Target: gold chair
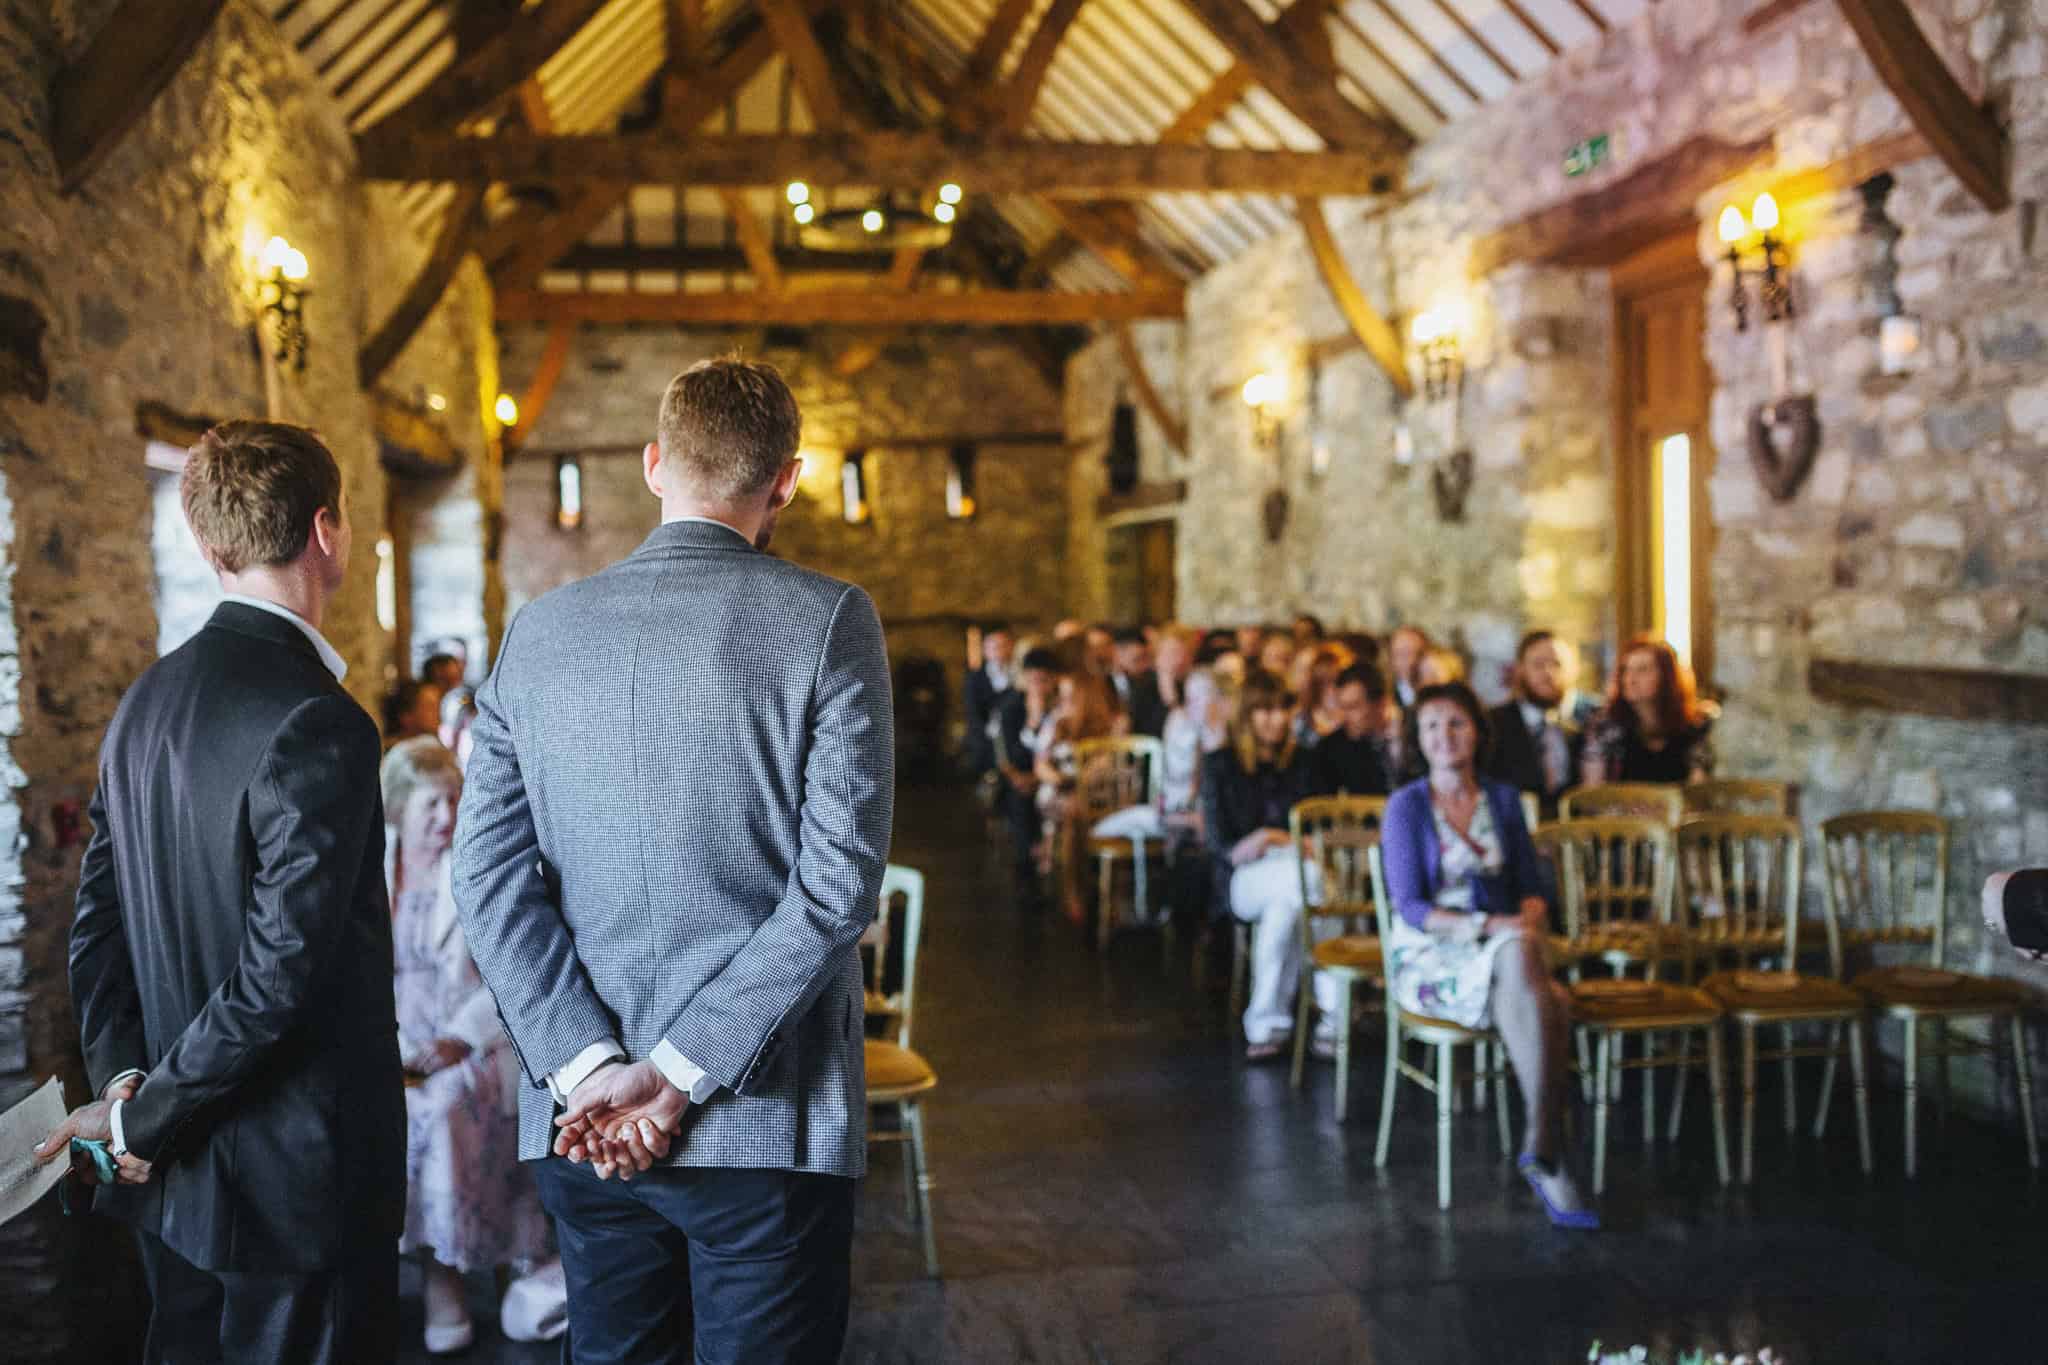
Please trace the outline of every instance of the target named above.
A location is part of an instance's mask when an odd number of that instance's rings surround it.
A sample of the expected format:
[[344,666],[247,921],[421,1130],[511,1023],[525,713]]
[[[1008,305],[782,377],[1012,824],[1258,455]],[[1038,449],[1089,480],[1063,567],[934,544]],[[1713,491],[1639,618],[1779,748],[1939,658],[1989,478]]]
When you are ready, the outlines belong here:
[[[1581,1071],[1595,1107],[1594,1190],[1603,1193],[1610,1110],[1623,1070],[1641,1070],[1645,1142],[1656,1140],[1656,1068],[1676,1069],[1668,1139],[1675,1142],[1681,1130],[1687,1072],[1700,1064],[1691,1054],[1692,1035],[1704,1034],[1719,1180],[1729,1183],[1729,1164],[1723,1095],[1725,1071],[1719,1027],[1722,1011],[1713,999],[1690,985],[1656,980],[1660,964],[1684,953],[1683,926],[1675,921],[1675,840],[1670,829],[1655,818],[1618,816],[1564,821],[1543,828],[1538,839],[1557,865],[1567,933],[1552,945],[1554,957],[1568,963],[1572,1017]],[[1582,963],[1595,958],[1606,962],[1614,974],[1606,979],[1582,980]],[[1658,1054],[1657,1041],[1664,1033],[1677,1033],[1681,1044],[1675,1056]],[[1641,1056],[1632,1062],[1626,1058],[1626,1039],[1641,1039]],[[1644,978],[1629,979],[1627,971],[1640,965]]]
[[[911,1046],[919,945],[921,939],[925,877],[918,871],[892,864],[886,868],[881,892],[882,918],[897,893],[905,897],[902,990],[892,1001],[898,1025],[894,1042],[870,1038],[864,1043],[867,1101],[870,1111],[893,1106],[899,1119],[895,1130],[868,1129],[870,1142],[900,1142],[906,1145],[906,1214],[921,1226],[927,1273],[936,1279],[940,1273],[931,1208],[931,1181],[926,1149],[921,1100],[939,1084],[934,1070]],[[879,986],[881,957],[876,955],[876,973]]]
[[1746,814],[1788,816],[1792,813],[1792,795],[1790,785],[1781,781],[1762,779],[1713,779],[1683,785],[1680,789],[1684,814]]
[[[1904,1166],[1909,1179],[1917,1174],[1917,1110],[1921,1023],[1933,1020],[1942,1104],[1947,1102],[1949,1057],[1995,1053],[1998,1022],[2008,1023],[2022,1123],[2030,1167],[2039,1167],[2039,1147],[2023,1018],[2025,995],[2013,982],[1946,970],[1946,873],[1950,833],[1947,821],[1929,812],[1891,811],[1841,815],[1822,823],[1832,956],[1841,972],[1850,952],[1878,964],[1851,976],[1848,983],[1882,1015],[1904,1025]],[[1985,1040],[1949,1038],[1951,1021],[1984,1020],[1990,1033]],[[1900,962],[1898,957],[1917,955],[1925,949],[1924,963]],[[1823,1079],[1824,1098],[1833,1081],[1832,1066]]]
[[1541,809],[1540,800],[1535,793],[1525,791],[1520,793],[1520,803],[1526,829],[1533,834],[1541,823]]
[[[1438,1208],[1451,1207],[1451,1122],[1458,1091],[1455,1068],[1455,1048],[1474,1045],[1476,1079],[1493,1081],[1498,1132],[1503,1156],[1512,1149],[1506,1080],[1506,1052],[1496,1031],[1468,1029],[1453,1022],[1406,1011],[1393,1001],[1389,982],[1385,1063],[1374,1165],[1383,1170],[1387,1163],[1396,1096],[1400,1080],[1406,1078],[1437,1097]],[[1392,913],[1386,892],[1381,847],[1374,836],[1366,852],[1376,922],[1382,942],[1390,942]],[[1409,1040],[1436,1048],[1436,1075],[1405,1060],[1402,1050]],[[1489,1049],[1493,1060],[1490,1066],[1484,1059]]]
[[1158,803],[1163,787],[1163,743],[1145,735],[1079,741],[1075,747],[1077,779],[1074,831],[1097,868],[1096,938],[1098,948],[1106,948],[1119,919],[1116,893],[1119,869],[1127,867],[1131,870],[1132,910],[1130,918],[1139,923],[1162,928],[1170,954],[1173,934],[1171,913],[1155,916],[1150,907],[1150,873],[1156,861],[1163,866],[1165,842],[1137,838],[1097,836],[1091,832],[1100,819],[1127,808]]
[[[1765,972],[1744,967],[1710,974],[1700,985],[1740,1027],[1742,1051],[1742,1180],[1746,1185],[1753,1177],[1758,1029],[1773,1023],[1783,1028],[1783,1046],[1764,1059],[1783,1061],[1785,1076],[1785,1129],[1789,1135],[1796,1127],[1796,1061],[1803,1057],[1827,1057],[1831,1079],[1823,1085],[1815,1136],[1824,1134],[1832,1072],[1846,1030],[1855,1089],[1854,1101],[1862,1169],[1867,1176],[1872,1169],[1868,1111],[1863,998],[1832,975],[1821,978],[1796,971],[1802,920],[1798,911],[1803,847],[1795,823],[1766,817],[1704,817],[1728,837],[1711,843],[1715,862],[1757,840],[1770,850],[1746,863],[1780,867],[1778,897],[1759,892],[1756,910],[1737,912],[1775,918],[1783,937],[1779,970]],[[1824,1046],[1795,1046],[1792,1029],[1803,1022],[1829,1025],[1829,1040]],[[1729,891],[1738,906],[1750,899],[1747,889]],[[1826,926],[1830,942],[1837,937],[1830,906]]]
[[1572,788],[1561,795],[1558,815],[1565,820],[1614,816],[1635,816],[1661,819],[1665,824],[1675,826],[1682,814],[1683,798],[1680,787],[1674,784],[1640,783],[1610,783]]
[[[1305,967],[1298,992],[1291,1086],[1300,1089],[1309,1042],[1314,976],[1320,971],[1338,986],[1335,1108],[1340,1123],[1348,1119],[1348,1086],[1351,1055],[1355,987],[1380,983],[1385,969],[1372,897],[1369,851],[1376,843],[1387,800],[1380,797],[1318,797],[1299,802],[1290,810],[1289,825],[1295,848],[1306,851],[1300,865],[1304,908],[1300,929]],[[1327,936],[1317,931],[1335,921],[1335,934]]]
[[[1710,968],[1725,965],[1747,966],[1757,958],[1776,955],[1785,949],[1784,918],[1800,905],[1803,834],[1798,821],[1783,815],[1707,814],[1690,816],[1679,823],[1677,834],[1683,902],[1691,917],[1688,929],[1697,957],[1704,956]],[[1800,940],[1810,954],[1827,946],[1825,921],[1809,919],[1801,929]]]

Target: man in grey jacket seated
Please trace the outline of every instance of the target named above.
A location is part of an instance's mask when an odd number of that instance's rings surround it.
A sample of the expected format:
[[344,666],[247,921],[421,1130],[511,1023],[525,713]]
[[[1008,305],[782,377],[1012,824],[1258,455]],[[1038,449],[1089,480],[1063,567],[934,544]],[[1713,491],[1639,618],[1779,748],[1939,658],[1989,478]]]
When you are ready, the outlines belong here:
[[2048,867],[1995,873],[1985,883],[1981,904],[1985,923],[1992,933],[2007,940],[2021,955],[2036,961],[2048,961]]

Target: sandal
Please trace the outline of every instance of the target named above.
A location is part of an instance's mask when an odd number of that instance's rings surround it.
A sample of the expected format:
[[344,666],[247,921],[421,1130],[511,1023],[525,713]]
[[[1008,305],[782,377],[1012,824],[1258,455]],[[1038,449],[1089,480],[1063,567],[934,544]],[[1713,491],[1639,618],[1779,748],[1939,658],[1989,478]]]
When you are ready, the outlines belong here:
[[1601,1226],[1599,1214],[1592,1210],[1565,1210],[1552,1203],[1542,1183],[1543,1177],[1551,1173],[1539,1159],[1531,1153],[1525,1153],[1518,1159],[1517,1166],[1541,1202],[1552,1225],[1557,1227],[1576,1230],[1598,1230]]
[[1257,1063],[1275,1060],[1283,1055],[1291,1045],[1291,1038],[1277,1041],[1248,1044],[1245,1051],[1246,1062]]

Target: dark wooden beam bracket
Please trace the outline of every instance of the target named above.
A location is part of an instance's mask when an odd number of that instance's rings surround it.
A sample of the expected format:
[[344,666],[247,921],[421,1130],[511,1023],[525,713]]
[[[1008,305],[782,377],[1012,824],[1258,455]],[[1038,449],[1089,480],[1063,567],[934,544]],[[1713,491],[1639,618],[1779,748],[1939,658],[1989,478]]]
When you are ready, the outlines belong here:
[[1989,212],[2000,212],[2011,205],[2007,139],[1994,116],[1967,93],[1926,38],[1904,0],[1837,0],[1839,11],[1856,34],[1869,60],[1908,116],[1965,187]]
[[1931,716],[1963,721],[2048,727],[2048,676],[1980,670],[1906,666],[1814,657],[1808,664],[1808,688],[1816,699],[1849,708]]
[[82,56],[59,72],[51,88],[52,120],[51,145],[63,192],[74,193],[143,116],[211,27],[225,0],[125,0],[102,25]]

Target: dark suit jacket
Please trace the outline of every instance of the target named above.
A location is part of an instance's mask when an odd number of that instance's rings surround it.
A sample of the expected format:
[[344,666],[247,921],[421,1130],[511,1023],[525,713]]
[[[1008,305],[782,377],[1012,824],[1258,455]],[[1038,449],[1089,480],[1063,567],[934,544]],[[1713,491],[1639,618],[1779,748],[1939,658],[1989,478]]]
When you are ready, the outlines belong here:
[[292,622],[246,605],[223,603],[199,635],[148,669],[120,703],[103,745],[70,947],[70,979],[89,1077],[96,1091],[129,1067],[149,1074],[122,1114],[129,1149],[155,1164],[151,1184],[101,1191],[99,1207],[154,1234],[185,1259],[206,1270],[302,1273],[331,1268],[363,1248],[389,1246],[403,1218],[405,1115],[396,1033],[377,730]]
[[[1162,738],[1168,711],[1159,687],[1156,674],[1150,671],[1128,677],[1129,692],[1123,701],[1129,716],[1131,734]],[[1116,687],[1114,675],[1111,681],[1112,689]]]
[[1564,789],[1575,784],[1583,736],[1568,724],[1564,727],[1567,750],[1567,770],[1561,787],[1553,789],[1547,786],[1538,739],[1526,726],[1518,702],[1512,700],[1490,710],[1487,717],[1490,734],[1488,749],[1480,766],[1483,773],[1522,791],[1538,795],[1547,811]]
[[967,672],[964,685],[963,710],[965,725],[963,752],[970,771],[976,775],[990,770],[994,764],[994,748],[987,734],[988,721],[998,712],[1004,699],[1014,694],[1015,688],[998,691],[984,668],[975,668]]

